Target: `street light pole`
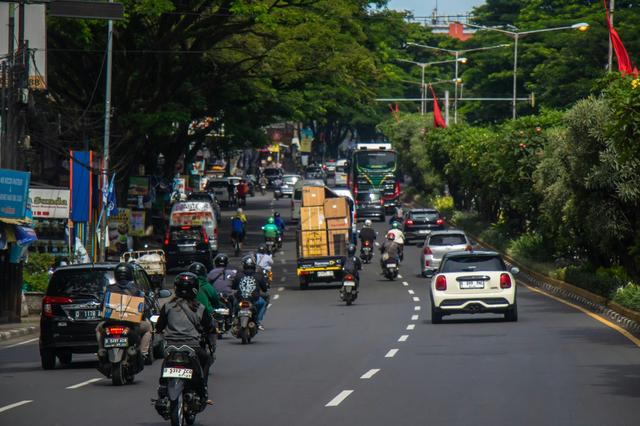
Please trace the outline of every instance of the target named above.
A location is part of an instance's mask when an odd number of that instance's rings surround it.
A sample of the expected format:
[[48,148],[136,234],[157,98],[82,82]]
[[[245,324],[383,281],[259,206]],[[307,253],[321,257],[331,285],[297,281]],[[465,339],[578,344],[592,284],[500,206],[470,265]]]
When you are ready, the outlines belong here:
[[513,71],[513,81],[512,104],[512,119],[516,120],[517,110],[517,77],[518,55],[518,46],[519,34],[514,32],[514,48]]
[[[108,176],[110,151],[109,153],[110,131],[111,97],[112,73],[112,58],[113,36],[113,20],[108,20],[108,30],[106,70],[105,99],[104,126],[103,153],[102,184],[102,213],[100,231],[100,246],[99,259],[102,263],[106,260],[107,228],[107,211],[109,180]],[[114,1],[110,0],[110,4]]]
[[[613,48],[611,36],[609,33],[608,58],[608,72],[612,71],[613,49]],[[610,0],[609,5],[609,12],[610,22],[612,26],[613,24],[613,18],[615,6],[615,0]]]
[[426,65],[422,63],[421,68],[421,100],[422,98],[421,107],[421,115],[424,115],[426,111],[426,100],[425,75],[425,71]]

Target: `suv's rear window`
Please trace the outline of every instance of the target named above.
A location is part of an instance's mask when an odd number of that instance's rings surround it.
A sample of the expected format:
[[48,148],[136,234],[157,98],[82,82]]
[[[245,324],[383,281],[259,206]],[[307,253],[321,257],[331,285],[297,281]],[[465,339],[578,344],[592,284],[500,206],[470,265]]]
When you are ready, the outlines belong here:
[[498,271],[504,271],[506,268],[501,258],[496,256],[468,255],[470,256],[458,256],[447,258],[442,267],[442,272],[446,273],[449,272],[465,272]]
[[409,216],[413,219],[418,220],[428,221],[435,222],[439,217],[439,216],[437,212],[410,212]]
[[186,229],[171,229],[171,241],[182,241],[186,240],[193,241],[200,241],[203,239],[202,230],[199,228],[190,228]]
[[430,237],[429,241],[429,245],[432,246],[460,245],[466,244],[466,240],[464,234],[450,234],[446,235],[435,235]]
[[47,295],[52,296],[77,297],[82,296],[93,296],[101,300],[107,285],[115,282],[112,271],[95,269],[76,269],[64,270],[57,271],[53,274],[47,290]]
[[207,187],[208,189],[213,188],[226,188],[228,185],[228,183],[224,181],[211,181],[207,183]]
[[265,176],[276,176],[281,174],[281,171],[278,169],[265,169],[263,173],[264,173]]

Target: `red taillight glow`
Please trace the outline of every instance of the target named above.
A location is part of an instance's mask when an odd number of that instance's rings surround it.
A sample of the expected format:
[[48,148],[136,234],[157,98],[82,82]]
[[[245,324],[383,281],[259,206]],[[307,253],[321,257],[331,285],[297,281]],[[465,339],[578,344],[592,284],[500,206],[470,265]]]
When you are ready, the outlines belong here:
[[430,248],[431,247],[425,246],[423,250],[423,254],[427,255],[431,255],[433,254]]
[[500,276],[500,287],[503,289],[507,289],[511,288],[512,284],[511,279],[509,275],[505,273],[502,273]]
[[364,240],[364,245],[367,246],[371,245],[370,244],[370,241],[366,240],[365,242]]
[[72,303],[73,301],[72,299],[67,297],[63,297],[45,296],[43,299],[43,314],[47,317],[53,317],[53,305]]
[[414,224],[413,220],[409,219],[408,218],[405,222],[405,225],[412,225]]
[[383,206],[384,206],[384,200],[382,199],[380,199],[380,205]]
[[444,224],[444,220],[442,218],[438,218],[436,221],[437,226],[438,225],[442,225]]
[[165,235],[164,244],[166,246],[168,246],[170,241],[170,233],[168,230]]
[[359,205],[359,201],[357,200],[355,200],[355,204],[356,206]]
[[239,303],[239,307],[242,309],[246,309],[250,308],[251,305],[250,302],[246,301],[240,301]]
[[209,244],[209,238],[204,228],[205,227],[201,228],[202,236],[203,236],[203,240],[205,244]]
[[443,275],[438,275],[436,279],[435,288],[439,291],[445,291],[447,288],[447,284],[446,277]]
[[356,197],[358,194],[358,187],[357,183],[354,183],[353,189],[353,193]]
[[185,226],[181,226],[180,229],[182,230],[186,230],[190,229],[190,226],[186,225]]
[[113,335],[117,335],[128,334],[129,328],[127,327],[107,327],[106,330],[107,334]]
[[400,187],[400,182],[398,181],[396,181],[395,186],[394,194],[396,197],[400,195],[401,188]]
[[354,281],[354,276],[350,274],[346,274],[348,275],[345,275],[344,280],[345,281]]

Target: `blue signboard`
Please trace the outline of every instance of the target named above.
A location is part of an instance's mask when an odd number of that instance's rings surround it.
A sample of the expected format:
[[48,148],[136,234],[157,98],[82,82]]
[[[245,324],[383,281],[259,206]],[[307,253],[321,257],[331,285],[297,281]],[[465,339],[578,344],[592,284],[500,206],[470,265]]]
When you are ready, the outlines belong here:
[[26,214],[26,209],[28,198],[28,193],[31,173],[5,169],[0,169],[0,217],[11,219],[24,219]]

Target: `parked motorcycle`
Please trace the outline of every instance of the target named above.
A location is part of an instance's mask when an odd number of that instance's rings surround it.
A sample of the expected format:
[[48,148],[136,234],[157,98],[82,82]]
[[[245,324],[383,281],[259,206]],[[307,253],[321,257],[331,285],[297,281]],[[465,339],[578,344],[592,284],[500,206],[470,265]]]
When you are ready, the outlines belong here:
[[358,291],[356,285],[356,278],[351,274],[345,274],[343,278],[342,286],[340,290],[340,295],[341,299],[345,302],[347,306],[351,305],[356,299],[358,295]]
[[397,278],[399,271],[398,259],[393,258],[389,258],[383,262],[383,272],[385,277],[390,280],[393,280]]
[[251,343],[251,339],[257,334],[258,328],[255,319],[257,316],[257,311],[254,305],[247,299],[242,298],[239,302],[231,326],[231,334],[235,337],[241,339],[243,344]]
[[124,322],[107,322],[104,326],[104,330],[102,334],[102,344],[107,353],[105,358],[99,358],[98,370],[107,377],[112,379],[113,385],[118,386],[128,383],[133,383],[135,374],[141,372],[144,368],[144,357],[139,347],[140,339],[140,335],[138,327],[133,324]]
[[161,386],[158,397],[154,402],[157,412],[166,420],[170,420],[172,426],[194,425],[196,415],[204,410],[207,405],[207,400],[196,388],[198,381],[207,379],[202,370],[195,350],[188,346],[184,345],[179,347],[169,345],[166,350],[166,356],[162,366],[161,375]]
[[364,241],[362,247],[361,245],[360,254],[360,258],[363,262],[363,263],[367,264],[371,263],[371,262],[373,255],[373,249],[371,241],[366,240],[368,241]]

